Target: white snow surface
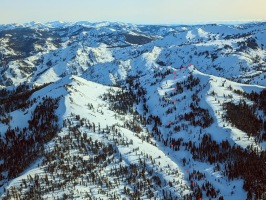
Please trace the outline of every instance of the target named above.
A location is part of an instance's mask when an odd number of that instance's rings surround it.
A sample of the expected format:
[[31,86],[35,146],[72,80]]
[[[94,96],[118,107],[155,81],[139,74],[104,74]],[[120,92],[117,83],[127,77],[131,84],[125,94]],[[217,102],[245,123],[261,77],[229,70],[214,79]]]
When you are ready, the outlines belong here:
[[[259,92],[265,89],[266,83],[265,75],[266,42],[265,35],[266,25],[257,26],[249,25],[242,26],[209,25],[186,27],[173,27],[168,34],[168,28],[160,28],[156,39],[147,44],[118,47],[122,44],[127,46],[127,42],[115,41],[116,45],[107,45],[108,41],[101,41],[108,34],[120,38],[116,34],[117,27],[122,28],[121,34],[128,32],[135,36],[139,36],[138,31],[144,27],[135,25],[104,22],[95,24],[82,22],[75,24],[83,27],[83,34],[71,34],[80,29],[71,27],[73,23],[59,22],[53,22],[42,24],[34,22],[30,24],[3,26],[6,31],[18,27],[50,28],[67,27],[68,31],[64,45],[57,48],[53,43],[46,42],[47,48],[41,46],[37,48],[44,48],[44,52],[30,56],[27,61],[30,67],[34,66],[32,63],[40,58],[44,60],[38,64],[36,71],[23,76],[19,68],[19,61],[8,62],[9,69],[4,72],[7,78],[11,79],[15,85],[28,81],[37,85],[51,82],[51,84],[33,94],[30,98],[38,98],[37,102],[27,110],[17,110],[10,113],[12,119],[8,127],[0,122],[0,132],[2,136],[9,126],[23,128],[31,118],[31,113],[44,96],[49,96],[55,98],[61,96],[60,104],[56,114],[59,116],[61,128],[63,120],[69,119],[76,123],[72,116],[76,115],[88,119],[93,123],[102,127],[115,125],[125,141],[133,141],[132,145],[118,145],[117,149],[122,156],[123,164],[137,163],[140,156],[149,155],[156,159],[154,172],[161,178],[168,181],[176,180],[172,190],[178,197],[191,193],[188,172],[195,170],[205,173],[206,179],[197,181],[200,185],[205,181],[210,181],[226,200],[240,200],[245,199],[247,194],[243,189],[243,180],[230,180],[222,175],[221,171],[214,171],[214,164],[198,162],[194,160],[189,152],[183,146],[178,152],[152,138],[150,142],[141,140],[141,136],[146,136],[152,127],[145,127],[141,133],[137,134],[123,127],[124,119],[132,119],[131,115],[120,116],[113,111],[109,110],[109,103],[101,98],[104,93],[119,91],[119,87],[114,86],[124,82],[129,77],[138,76],[141,84],[147,91],[146,97],[150,115],[159,116],[164,125],[159,128],[165,138],[173,129],[164,128],[168,122],[182,124],[175,118],[179,115],[190,111],[191,96],[195,91],[186,90],[183,94],[179,94],[172,98],[168,96],[174,89],[176,83],[186,81],[191,74],[200,79],[200,83],[203,88],[196,96],[201,97],[200,106],[208,110],[214,119],[214,123],[202,132],[210,134],[215,141],[220,142],[227,140],[231,143],[246,148],[252,144],[260,150],[266,150],[266,142],[255,144],[255,139],[222,119],[223,112],[222,103],[233,101],[238,103],[242,97],[227,88],[229,87],[249,93],[253,91]],[[27,179],[28,175],[45,175],[43,170],[39,165],[44,158],[39,158],[22,173],[18,177],[8,181],[0,188],[0,197],[5,197],[4,188],[19,187],[23,179]],[[176,139],[183,138],[184,142],[192,141],[198,144],[202,136],[200,128],[191,125],[177,133],[173,133],[172,137]],[[253,32],[258,39],[259,49],[249,49],[239,52],[239,43],[246,41],[249,37],[237,38],[224,37]],[[85,199],[85,193],[92,190],[93,197],[107,199],[105,195],[97,194],[96,185],[83,186],[78,183],[73,190],[75,199]],[[83,127],[81,131],[96,140],[102,141],[108,144],[112,140],[103,134],[97,134]],[[65,136],[67,128],[62,128],[56,137],[46,145],[46,149],[53,149],[59,136]],[[59,190],[54,193],[48,191],[44,196],[47,200],[57,196],[61,197],[64,192]],[[153,77],[156,72],[166,72],[168,69],[172,73],[161,80]],[[174,100],[179,100],[175,104],[176,110],[169,114],[166,114],[167,109],[171,108]],[[113,189],[120,197],[124,197],[123,188]],[[170,105],[162,105],[161,98],[168,98]],[[132,153],[135,148],[139,148],[139,154]],[[162,191],[157,190],[154,194],[159,196]],[[234,81],[246,79],[241,84]],[[183,164],[182,159],[186,156],[187,162]],[[152,34],[152,30],[143,30],[150,34]],[[89,109],[88,104],[93,105],[94,109]],[[111,166],[107,166],[106,171],[110,170]],[[15,53],[9,50],[8,55]],[[93,29],[90,33],[86,28]],[[205,194],[202,199],[208,199]],[[215,53],[218,57],[213,59]],[[136,108],[143,111],[140,106]],[[214,90],[215,95],[211,95]],[[262,67],[257,70],[258,66]]]

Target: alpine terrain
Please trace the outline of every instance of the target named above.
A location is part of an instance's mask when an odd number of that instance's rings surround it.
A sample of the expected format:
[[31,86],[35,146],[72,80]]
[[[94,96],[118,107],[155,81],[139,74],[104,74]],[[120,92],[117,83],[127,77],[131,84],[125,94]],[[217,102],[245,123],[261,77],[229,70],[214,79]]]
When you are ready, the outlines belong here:
[[207,199],[228,200],[251,200],[266,199],[266,23],[250,23],[238,25],[221,25],[217,24],[199,25],[140,25],[107,22],[95,23],[83,22],[71,23],[59,22],[0,25],[0,199],[92,199],[132,199],[203,200]]

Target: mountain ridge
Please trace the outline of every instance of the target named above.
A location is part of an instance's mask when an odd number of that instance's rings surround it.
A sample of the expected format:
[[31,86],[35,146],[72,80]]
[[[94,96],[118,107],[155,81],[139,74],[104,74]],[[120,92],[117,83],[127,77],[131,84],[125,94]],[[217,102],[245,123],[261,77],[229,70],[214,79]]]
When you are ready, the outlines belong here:
[[1,138],[0,165],[0,195],[2,199],[49,199],[53,198],[66,199],[98,198],[109,199],[206,199],[264,199],[266,190],[263,167],[265,159],[266,138],[265,129],[265,71],[266,54],[265,23],[230,26],[221,25],[175,26],[168,27],[160,26],[131,25],[120,23],[103,23],[93,24],[89,27],[81,23],[70,27],[46,29],[30,28],[6,30],[0,28],[1,56],[1,68],[0,127]]

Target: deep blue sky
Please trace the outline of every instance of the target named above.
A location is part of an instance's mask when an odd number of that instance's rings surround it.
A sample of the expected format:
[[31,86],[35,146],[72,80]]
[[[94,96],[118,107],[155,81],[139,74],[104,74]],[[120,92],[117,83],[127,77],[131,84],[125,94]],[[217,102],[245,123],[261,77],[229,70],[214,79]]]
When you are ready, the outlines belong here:
[[92,22],[107,21],[113,21],[134,23],[143,24],[173,24],[184,23],[188,24],[195,23],[226,22],[231,22],[262,21],[260,20],[266,21],[266,0],[0,0],[0,24],[13,23],[21,23],[35,21],[41,22],[56,21],[68,21],[72,22],[77,21],[83,21],[83,20]]

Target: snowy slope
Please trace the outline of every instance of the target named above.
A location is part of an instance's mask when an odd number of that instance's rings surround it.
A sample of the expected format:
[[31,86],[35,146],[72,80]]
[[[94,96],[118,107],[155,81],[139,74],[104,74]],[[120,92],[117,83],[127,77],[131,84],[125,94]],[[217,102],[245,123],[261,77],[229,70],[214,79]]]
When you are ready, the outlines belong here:
[[[253,96],[265,91],[266,23],[255,23],[236,25],[159,26],[104,22],[98,23],[81,22],[73,23],[59,22],[39,23],[33,22],[28,24],[0,26],[1,77],[0,82],[5,91],[1,89],[0,106],[0,136],[1,149],[9,153],[0,153],[0,196],[4,199],[16,198],[29,199],[99,199],[216,199],[241,200],[246,198],[263,199],[265,194],[263,165],[266,150],[264,97]],[[238,120],[246,120],[244,115],[251,117],[249,126],[240,126],[235,118],[229,117],[230,105],[246,106]],[[24,146],[25,139],[27,143],[24,149],[25,156],[33,157],[23,161],[22,167],[12,166],[4,164],[18,162],[12,156],[22,156],[15,150],[19,145]],[[250,126],[257,130],[250,133]],[[242,170],[243,162],[248,166]],[[260,128],[253,127],[256,122]],[[17,88],[29,87],[25,90]]]

